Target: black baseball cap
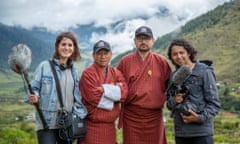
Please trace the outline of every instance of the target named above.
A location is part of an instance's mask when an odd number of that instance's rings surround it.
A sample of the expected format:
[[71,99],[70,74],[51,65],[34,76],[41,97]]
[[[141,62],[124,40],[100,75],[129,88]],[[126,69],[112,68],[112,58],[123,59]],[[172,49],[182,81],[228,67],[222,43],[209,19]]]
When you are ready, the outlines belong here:
[[108,51],[111,51],[111,48],[109,43],[103,40],[100,40],[94,44],[93,51],[95,53],[101,50],[102,49],[104,49]]
[[153,37],[153,34],[151,28],[150,28],[146,26],[140,26],[142,27],[137,28],[135,32],[135,37],[139,36],[140,35],[145,35],[149,37]]

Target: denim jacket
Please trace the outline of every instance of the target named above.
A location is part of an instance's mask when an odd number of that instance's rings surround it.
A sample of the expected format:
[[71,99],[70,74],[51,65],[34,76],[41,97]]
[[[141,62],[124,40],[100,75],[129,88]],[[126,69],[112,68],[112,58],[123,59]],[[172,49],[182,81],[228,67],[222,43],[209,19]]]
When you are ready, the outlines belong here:
[[[188,87],[189,93],[189,101],[194,104],[195,104],[197,108],[198,120],[197,122],[187,124],[183,122],[183,121],[179,112],[180,111],[175,111],[176,105],[174,101],[174,95],[171,95],[173,94],[167,92],[167,105],[168,109],[172,111],[172,115],[174,119],[175,131],[175,135],[178,137],[185,137],[206,136],[213,135],[214,131],[213,126],[213,119],[220,109],[220,102],[216,85],[215,76],[213,72],[213,68],[210,66],[206,66],[208,65],[198,62],[196,62],[195,66],[192,71],[192,73],[189,78],[182,84]],[[170,77],[170,81],[171,83],[171,79]]]
[[[57,109],[58,96],[57,93],[54,76],[53,76],[49,62],[50,61],[42,61],[44,62],[40,63],[36,70],[33,78],[31,84],[31,86],[35,94],[39,95],[39,106],[43,114],[45,120],[47,124],[50,128],[54,126],[51,125],[55,122],[52,122],[54,113],[56,113]],[[83,104],[82,103],[80,94],[79,90],[78,81],[79,81],[78,74],[73,65],[71,68],[72,75],[74,80],[74,87],[73,91],[74,99],[74,103],[73,107],[72,112],[76,114],[82,118],[85,118],[87,114],[87,110]],[[59,79],[61,79],[61,71],[59,67],[60,66],[55,65],[55,68]],[[41,129],[42,128],[40,119],[38,114],[36,115],[37,123],[37,127]],[[24,99],[25,99],[25,102],[29,102],[28,99],[28,95],[26,95]],[[54,58],[54,60],[58,65],[58,60]]]

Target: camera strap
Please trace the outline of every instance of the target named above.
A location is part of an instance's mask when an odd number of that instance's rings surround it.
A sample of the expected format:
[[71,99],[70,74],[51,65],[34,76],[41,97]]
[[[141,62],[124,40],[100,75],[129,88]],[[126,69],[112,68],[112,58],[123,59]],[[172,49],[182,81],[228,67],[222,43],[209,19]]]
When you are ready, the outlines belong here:
[[58,77],[57,78],[56,68],[55,70],[53,61],[49,60],[49,61],[51,68],[55,81],[57,91],[59,102],[60,100],[60,106],[63,110],[64,104],[63,106],[62,96],[61,89]]

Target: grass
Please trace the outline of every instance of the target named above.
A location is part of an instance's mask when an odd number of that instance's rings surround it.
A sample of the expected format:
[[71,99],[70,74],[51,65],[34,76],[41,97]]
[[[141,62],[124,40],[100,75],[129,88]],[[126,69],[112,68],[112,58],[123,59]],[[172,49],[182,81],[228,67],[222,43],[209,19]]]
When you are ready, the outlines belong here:
[[[240,143],[240,138],[239,140],[240,135],[240,131],[239,130],[240,126],[240,122],[239,115],[233,113],[222,111],[216,116],[214,126],[215,131],[214,140],[215,144],[235,144]],[[167,140],[168,144],[175,144],[174,138],[174,134],[173,119],[168,117],[166,123],[165,121],[165,125]],[[122,144],[122,130],[117,129],[117,140],[119,144]],[[165,115],[169,114],[168,113],[165,108]]]
[[[0,105],[1,103],[0,112],[0,130],[5,127],[11,127],[19,129],[19,125],[22,125],[22,123],[25,123],[34,130],[35,125],[35,120],[26,120],[26,115],[35,111],[34,107],[28,104],[21,102],[25,94],[24,92],[22,80],[18,79],[15,83],[12,79],[7,81],[6,79],[0,82]],[[214,138],[215,144],[233,144],[240,143],[239,136],[240,138],[240,130],[239,132],[240,124],[239,115],[233,113],[221,111],[218,115],[215,120],[215,133]],[[165,107],[164,111],[164,115],[167,120],[165,124],[166,133],[167,137],[168,144],[175,144],[174,140],[174,136],[173,119],[169,117],[169,112]],[[119,144],[123,143],[122,142],[122,130],[117,128],[117,140]],[[233,85],[229,86],[229,91],[233,87],[237,88],[240,84]],[[35,130],[26,132],[31,134],[36,132],[35,131]],[[221,94],[226,89],[224,88],[219,91]],[[16,117],[22,118],[16,122]],[[240,97],[237,94],[233,96]],[[36,139],[36,136],[34,136],[33,139]]]
[[[23,123],[27,124],[32,130],[27,132],[35,136],[31,138],[33,139],[37,139],[35,135],[32,133],[35,133],[34,129],[35,125],[35,121],[33,120],[27,120],[23,117],[27,114],[33,112],[34,110],[33,106],[26,104],[18,102],[14,103],[7,102],[1,103],[0,116],[1,128],[8,127],[16,128],[24,130],[19,126]],[[233,113],[221,111],[217,117],[216,117],[214,126],[215,128],[215,133],[214,138],[215,144],[233,144],[240,143],[239,136],[240,138],[240,130],[239,132],[240,124],[239,115]],[[173,119],[168,117],[167,117],[169,113],[166,109],[164,115],[166,115],[167,119],[165,126],[168,144],[175,144],[174,140],[174,136]],[[117,140],[119,144],[123,143],[122,142],[122,129],[117,129]],[[17,116],[22,116],[24,120],[25,121],[16,121],[15,118]],[[8,115],[8,117],[5,116]]]

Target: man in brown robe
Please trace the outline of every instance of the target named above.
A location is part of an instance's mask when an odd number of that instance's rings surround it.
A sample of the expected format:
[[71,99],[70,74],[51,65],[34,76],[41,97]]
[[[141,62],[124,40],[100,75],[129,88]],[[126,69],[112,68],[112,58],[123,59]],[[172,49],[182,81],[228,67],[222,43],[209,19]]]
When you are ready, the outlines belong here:
[[84,70],[81,78],[79,84],[83,102],[86,107],[88,111],[87,120],[87,133],[84,139],[79,144],[117,144],[116,137],[116,132],[115,121],[118,117],[120,112],[120,103],[125,101],[127,94],[128,89],[125,80],[123,76],[119,70],[115,69],[109,65],[110,59],[111,61],[112,53],[111,48],[108,42],[101,40],[94,45],[93,53],[94,63]]
[[167,83],[171,70],[169,65],[164,57],[151,51],[154,41],[152,31],[149,27],[141,26],[136,30],[135,35],[134,41],[136,46],[136,51],[123,57],[119,63],[117,67],[123,74],[128,85],[128,95],[126,100],[124,104],[120,120],[120,126],[123,125],[123,144],[165,144],[166,142],[165,131],[163,117],[163,109],[164,103],[166,99],[165,92]]

